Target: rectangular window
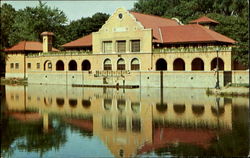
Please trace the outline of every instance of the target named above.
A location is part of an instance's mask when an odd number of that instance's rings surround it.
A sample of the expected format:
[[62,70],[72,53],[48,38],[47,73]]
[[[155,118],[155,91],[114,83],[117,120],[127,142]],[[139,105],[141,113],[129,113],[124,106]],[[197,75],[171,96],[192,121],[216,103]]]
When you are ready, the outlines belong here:
[[40,69],[40,63],[37,63],[37,69]]
[[111,53],[112,51],[112,41],[104,41],[103,44],[103,52],[106,53]]
[[19,63],[15,63],[15,68],[18,69],[19,69]]
[[117,52],[126,52],[126,41],[125,40],[123,41],[117,41]]
[[134,52],[140,52],[140,40],[132,40],[131,43],[131,51]]
[[27,68],[30,69],[31,69],[31,63],[27,63]]
[[11,69],[15,68],[14,67],[14,63],[11,63],[10,66]]

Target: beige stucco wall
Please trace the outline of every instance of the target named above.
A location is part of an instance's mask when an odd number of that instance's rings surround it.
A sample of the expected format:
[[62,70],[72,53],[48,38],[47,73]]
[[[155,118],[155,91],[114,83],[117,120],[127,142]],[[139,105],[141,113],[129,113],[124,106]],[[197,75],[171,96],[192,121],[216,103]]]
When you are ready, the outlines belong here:
[[[92,41],[93,45],[93,53],[96,54],[102,54],[103,52],[103,41],[112,41],[113,46],[112,47],[112,53],[116,53],[117,52],[116,45],[116,41],[119,40],[126,40],[126,52],[124,53],[130,53],[131,49],[130,40],[140,40],[140,52],[144,53],[145,52],[151,52],[152,50],[152,29],[146,29],[142,26],[140,22],[136,21],[136,20],[132,14],[131,14],[127,11],[125,9],[119,8],[110,17],[98,32],[94,32],[93,35]],[[122,13],[122,17],[121,19],[117,16]]]
[[[21,52],[18,52],[14,53],[7,53],[6,68],[6,75],[7,79],[9,77],[24,78],[25,76],[25,66],[26,60],[25,55]],[[15,64],[14,65],[13,69],[12,67],[11,69],[11,63]],[[19,68],[16,68],[16,64],[19,64]]]

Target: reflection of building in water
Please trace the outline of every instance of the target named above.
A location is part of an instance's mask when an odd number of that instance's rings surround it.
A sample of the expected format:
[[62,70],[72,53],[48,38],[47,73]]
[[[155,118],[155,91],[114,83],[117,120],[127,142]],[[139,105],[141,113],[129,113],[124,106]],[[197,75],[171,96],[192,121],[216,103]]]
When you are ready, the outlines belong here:
[[[165,143],[176,143],[180,142],[198,145],[205,148],[208,147],[210,142],[216,135],[215,129],[232,129],[232,100],[225,98],[216,98],[211,96],[207,97],[202,89],[164,89],[161,97],[159,89],[140,89],[123,91],[114,89],[99,89],[75,88],[67,86],[43,85],[30,85],[25,88],[16,86],[6,86],[6,99],[9,110],[30,110],[37,111],[45,116],[52,114],[58,114],[64,117],[64,121],[83,130],[91,132],[102,140],[116,157],[123,157],[133,156],[144,151],[148,151],[161,146]],[[15,99],[18,94],[19,102]],[[43,119],[48,120],[49,118],[44,117]],[[249,104],[245,102],[246,107]]]

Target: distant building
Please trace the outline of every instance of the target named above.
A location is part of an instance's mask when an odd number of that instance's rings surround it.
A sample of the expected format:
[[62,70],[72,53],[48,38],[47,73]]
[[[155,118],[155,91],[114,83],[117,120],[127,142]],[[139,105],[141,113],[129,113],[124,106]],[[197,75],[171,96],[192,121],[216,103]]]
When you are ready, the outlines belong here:
[[[183,87],[211,87],[217,79],[213,76],[217,66],[217,54],[218,56],[218,68],[221,72],[233,70],[232,47],[237,42],[232,39],[216,32],[211,29],[217,22],[206,17],[200,18],[191,22],[187,25],[181,25],[175,20],[133,12],[126,11],[125,9],[119,8],[110,17],[98,32],[93,33],[63,45],[66,51],[58,52],[58,50],[52,49],[52,38],[53,34],[46,32],[41,34],[43,37],[43,50],[41,43],[29,42],[30,46],[23,48],[20,43],[7,50],[8,54],[8,58],[6,70],[6,77],[27,77],[29,83],[66,84],[105,85],[115,85],[134,84],[142,86],[148,86],[152,85],[157,87],[159,84],[159,75],[155,72],[163,70],[168,80],[164,86]],[[183,82],[182,80],[189,80],[194,77],[197,81],[192,80]],[[221,81],[222,86],[227,83]],[[231,82],[230,78],[227,82]],[[23,49],[16,49],[18,47]]]

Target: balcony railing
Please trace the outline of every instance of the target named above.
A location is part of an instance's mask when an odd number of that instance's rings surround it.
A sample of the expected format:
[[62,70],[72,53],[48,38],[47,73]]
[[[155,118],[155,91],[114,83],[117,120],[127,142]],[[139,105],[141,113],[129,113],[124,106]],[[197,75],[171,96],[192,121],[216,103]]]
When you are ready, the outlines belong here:
[[180,52],[186,53],[191,52],[189,53],[198,52],[216,52],[218,50],[221,52],[228,52],[232,51],[232,47],[220,46],[221,47],[211,46],[207,46],[205,47],[186,47],[170,48],[157,48],[153,49],[153,53],[182,53]]
[[51,52],[46,52],[34,53],[30,53],[26,56],[29,57],[36,57],[51,56],[72,56],[83,55],[92,54],[92,51],[88,51],[88,50],[86,51],[67,51]]

